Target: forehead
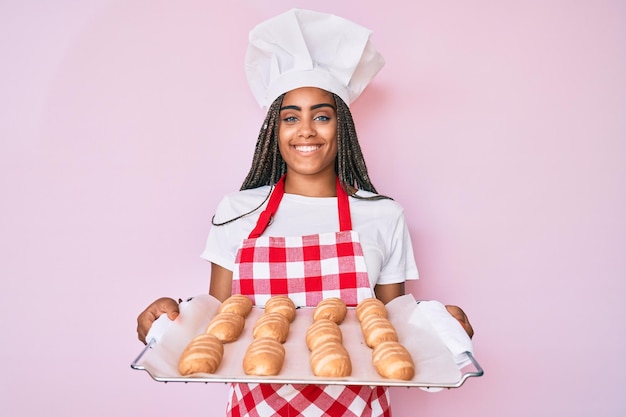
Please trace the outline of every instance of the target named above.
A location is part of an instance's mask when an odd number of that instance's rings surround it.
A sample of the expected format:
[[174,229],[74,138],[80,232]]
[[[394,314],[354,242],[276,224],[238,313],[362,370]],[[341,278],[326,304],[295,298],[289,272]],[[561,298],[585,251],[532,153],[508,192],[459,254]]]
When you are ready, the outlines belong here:
[[290,91],[286,93],[282,103],[283,105],[300,104],[301,106],[306,105],[311,105],[323,103],[327,103],[334,106],[334,99],[331,93],[322,89],[314,87],[302,87]]

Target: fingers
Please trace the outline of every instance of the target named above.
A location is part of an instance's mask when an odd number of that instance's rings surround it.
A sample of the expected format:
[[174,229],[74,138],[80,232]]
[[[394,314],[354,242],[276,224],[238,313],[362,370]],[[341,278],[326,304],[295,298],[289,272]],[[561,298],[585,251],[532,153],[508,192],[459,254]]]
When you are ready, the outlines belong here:
[[175,320],[179,314],[178,302],[170,298],[164,297],[158,299],[149,305],[137,318],[137,334],[138,338],[142,343],[146,344],[145,338],[154,321],[163,314],[166,314],[170,320]]
[[153,321],[157,319],[161,314],[167,314],[168,318],[174,321],[179,314],[179,303],[173,299],[165,297],[156,300],[152,305],[155,307],[151,310],[155,317]]
[[447,311],[459,322],[466,332],[471,339],[474,335],[474,331],[469,321],[469,319],[462,309],[460,307],[453,305],[445,305]]
[[143,344],[147,344],[145,340],[147,335],[147,332],[146,327],[148,330],[151,323],[150,321],[147,328],[144,320],[140,320],[142,319],[138,318],[137,333],[138,338]]

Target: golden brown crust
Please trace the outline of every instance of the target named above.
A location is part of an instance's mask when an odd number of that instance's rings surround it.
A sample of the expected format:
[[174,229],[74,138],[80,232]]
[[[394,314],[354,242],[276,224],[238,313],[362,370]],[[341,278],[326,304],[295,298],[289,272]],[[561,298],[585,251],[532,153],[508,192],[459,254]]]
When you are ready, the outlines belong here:
[[345,318],[347,313],[347,308],[346,304],[342,299],[333,297],[334,298],[327,298],[321,301],[316,307],[313,313],[313,320],[315,321],[321,319],[328,319],[333,321],[339,325]]
[[373,349],[372,360],[373,364],[379,374],[384,377],[393,379],[408,380],[412,379],[415,374],[415,366],[412,357],[406,348],[400,343],[393,341],[386,341],[379,344]]
[[310,359],[310,366],[314,375],[322,377],[345,377],[351,375],[352,370],[350,358],[348,352],[341,343],[329,341],[318,346],[311,352]]
[[296,311],[296,307],[293,301],[289,297],[285,296],[273,296],[266,302],[265,307],[265,313],[276,312],[282,314],[291,322],[295,319]]
[[386,318],[372,314],[364,317],[361,322],[361,328],[366,344],[371,348],[375,348],[380,343],[386,341],[398,341],[397,333],[391,322]]
[[289,333],[290,324],[288,319],[282,314],[278,312],[266,312],[257,319],[253,329],[253,338],[269,337],[281,343],[285,342]]
[[262,337],[253,340],[246,350],[243,361],[243,367],[244,371],[247,375],[268,376],[278,375],[283,365],[285,354],[285,349],[281,343],[272,338],[266,337]]
[[376,315],[387,318],[387,311],[385,306],[383,302],[376,298],[366,298],[357,304],[355,311],[358,320],[362,321],[364,317],[371,315]]
[[191,340],[182,353],[179,359],[178,368],[179,372],[184,376],[196,373],[214,373],[218,368],[222,360],[224,349],[221,341],[214,335],[204,333]]
[[248,297],[240,294],[233,294],[222,303],[218,309],[218,313],[227,312],[232,312],[240,315],[245,318],[250,312],[252,308],[253,304],[252,300]]
[[334,321],[327,319],[320,319],[313,322],[308,328],[306,334],[306,343],[308,348],[312,351],[318,346],[329,341],[334,341],[342,344],[342,333],[338,325]]
[[219,313],[211,320],[206,329],[206,333],[215,335],[223,343],[228,343],[237,340],[243,330],[245,322],[243,317],[237,313],[229,312],[222,312],[224,313]]

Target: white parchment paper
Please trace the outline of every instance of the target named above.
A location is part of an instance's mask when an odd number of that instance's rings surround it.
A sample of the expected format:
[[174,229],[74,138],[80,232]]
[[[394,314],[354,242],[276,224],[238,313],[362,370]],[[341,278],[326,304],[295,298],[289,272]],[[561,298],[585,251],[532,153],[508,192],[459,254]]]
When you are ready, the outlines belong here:
[[309,351],[305,342],[305,333],[312,321],[313,308],[301,308],[297,310],[296,319],[291,323],[289,337],[285,343],[286,357],[280,374],[273,377],[258,377],[245,375],[242,368],[243,356],[252,339],[252,327],[265,310],[255,307],[246,319],[244,330],[238,340],[224,345],[224,356],[216,374],[197,374],[190,376],[181,376],[177,368],[179,356],[191,339],[204,331],[208,323],[217,312],[220,302],[208,294],[195,297],[185,305],[177,319],[164,327],[163,333],[153,345],[137,362],[134,368],[146,370],[157,381],[210,382],[254,382],[399,386],[440,387],[457,386],[462,374],[453,354],[441,338],[441,332],[434,328],[431,322],[421,310],[411,294],[394,299],[387,306],[389,318],[398,332],[399,340],[410,351],[416,366],[416,374],[412,380],[406,381],[385,379],[377,373],[371,362],[372,351],[365,343],[353,308],[349,308],[347,317],[340,326],[343,334],[344,344],[350,355],[353,369],[352,376],[345,378],[321,378],[313,375],[309,366]]

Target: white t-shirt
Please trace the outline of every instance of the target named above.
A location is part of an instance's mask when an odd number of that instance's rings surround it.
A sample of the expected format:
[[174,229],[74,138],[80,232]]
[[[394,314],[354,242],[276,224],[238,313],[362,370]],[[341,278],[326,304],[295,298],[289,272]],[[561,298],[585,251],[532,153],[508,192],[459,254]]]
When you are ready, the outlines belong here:
[[[412,244],[405,220],[403,208],[391,199],[373,200],[365,200],[349,197],[352,229],[358,232],[366,263],[371,289],[377,284],[391,284],[418,279],[418,272],[415,262]],[[300,236],[339,231],[337,197],[320,198],[289,194],[285,194],[271,223],[264,232],[264,236]],[[232,271],[237,252],[241,244],[254,228],[261,212],[267,203],[249,215],[222,226],[211,226],[205,250],[201,257]],[[267,196],[270,190],[269,185],[253,189],[236,192],[225,196],[218,206],[214,219],[215,223],[224,222],[256,208]],[[373,196],[372,192],[359,191],[357,195],[366,197]]]

